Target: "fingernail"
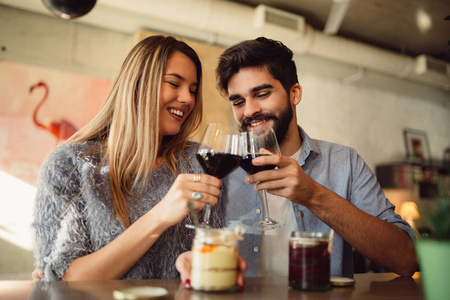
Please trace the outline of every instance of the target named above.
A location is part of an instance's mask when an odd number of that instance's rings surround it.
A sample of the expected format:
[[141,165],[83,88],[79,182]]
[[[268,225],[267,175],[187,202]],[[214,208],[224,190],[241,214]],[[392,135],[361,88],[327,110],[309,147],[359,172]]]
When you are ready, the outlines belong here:
[[238,290],[239,292],[243,292],[245,288],[245,283],[246,285],[245,280],[245,278],[243,281],[243,285],[238,285]]
[[191,288],[190,279],[186,279],[185,282],[184,286],[185,286],[186,289],[190,290]]

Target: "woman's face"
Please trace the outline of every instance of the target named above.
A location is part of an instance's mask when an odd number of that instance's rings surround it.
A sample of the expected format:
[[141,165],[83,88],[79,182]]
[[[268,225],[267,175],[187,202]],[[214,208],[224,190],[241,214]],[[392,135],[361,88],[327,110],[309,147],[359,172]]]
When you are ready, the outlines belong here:
[[161,88],[160,107],[160,115],[159,124],[161,136],[176,135],[179,131],[183,123],[194,108],[198,87],[196,66],[190,58],[181,52],[175,51],[169,56],[163,76]]

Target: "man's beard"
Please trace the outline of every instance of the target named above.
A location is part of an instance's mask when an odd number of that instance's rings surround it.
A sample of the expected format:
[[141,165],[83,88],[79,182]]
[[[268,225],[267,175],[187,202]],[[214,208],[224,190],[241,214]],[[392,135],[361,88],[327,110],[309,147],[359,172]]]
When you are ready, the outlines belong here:
[[293,117],[293,111],[291,106],[288,101],[286,108],[281,112],[279,119],[272,113],[264,114],[260,114],[253,117],[248,117],[243,120],[240,126],[240,131],[246,131],[252,121],[258,121],[267,120],[265,121],[273,120],[273,129],[276,135],[277,139],[279,145],[281,145],[285,138],[291,121]]

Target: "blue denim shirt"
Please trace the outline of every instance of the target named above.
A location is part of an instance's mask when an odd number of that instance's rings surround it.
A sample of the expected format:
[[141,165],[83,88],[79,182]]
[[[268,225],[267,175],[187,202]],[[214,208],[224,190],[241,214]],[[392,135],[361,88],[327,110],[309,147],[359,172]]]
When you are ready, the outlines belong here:
[[[375,176],[363,160],[354,149],[333,143],[312,139],[299,127],[303,143],[303,149],[298,162],[306,174],[315,181],[349,201],[361,210],[371,215],[400,227],[415,242],[415,234],[407,222],[401,219],[399,215],[394,213],[395,206],[386,198]],[[251,225],[262,218],[261,202],[258,193],[254,191],[253,185],[245,184],[244,178],[248,175],[240,168],[222,180],[224,187],[222,196],[227,227],[233,228],[240,223],[246,230],[244,240],[239,243],[239,253],[246,261],[249,267],[246,276],[257,276],[262,235],[260,231],[252,229]],[[352,246],[335,233],[333,244],[333,252],[331,256],[331,275],[353,277],[353,259]],[[303,211],[306,230],[311,231],[329,232],[330,227],[323,222],[302,205],[292,203],[299,231],[302,227],[298,211]]]

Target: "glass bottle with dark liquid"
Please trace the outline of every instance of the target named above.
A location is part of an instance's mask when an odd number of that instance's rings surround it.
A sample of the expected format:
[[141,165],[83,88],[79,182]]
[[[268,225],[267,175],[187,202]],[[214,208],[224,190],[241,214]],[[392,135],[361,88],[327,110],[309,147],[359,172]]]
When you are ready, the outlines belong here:
[[296,289],[309,290],[327,290],[330,286],[330,255],[328,251],[328,236],[326,233],[318,232],[304,232],[294,231],[289,242],[289,286],[290,286]]

